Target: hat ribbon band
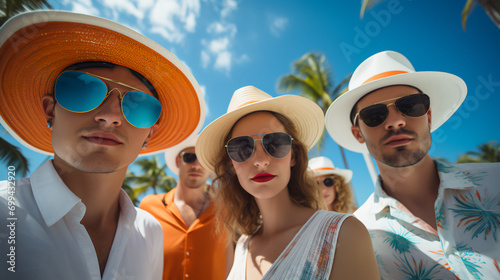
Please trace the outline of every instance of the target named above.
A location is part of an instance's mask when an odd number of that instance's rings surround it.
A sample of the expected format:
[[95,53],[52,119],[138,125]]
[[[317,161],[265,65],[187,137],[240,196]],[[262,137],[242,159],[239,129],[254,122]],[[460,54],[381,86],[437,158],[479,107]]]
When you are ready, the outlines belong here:
[[397,75],[400,74],[408,73],[408,71],[405,71],[397,70],[395,71],[389,71],[377,74],[368,79],[364,82],[361,84],[365,84],[372,81],[384,78],[391,76]]
[[337,168],[332,168],[326,167],[324,168],[319,168],[311,170],[313,171],[319,171],[330,170],[334,170]]
[[252,100],[241,104],[236,107],[239,108],[240,108],[249,104],[255,103],[259,101],[262,101],[260,100]]

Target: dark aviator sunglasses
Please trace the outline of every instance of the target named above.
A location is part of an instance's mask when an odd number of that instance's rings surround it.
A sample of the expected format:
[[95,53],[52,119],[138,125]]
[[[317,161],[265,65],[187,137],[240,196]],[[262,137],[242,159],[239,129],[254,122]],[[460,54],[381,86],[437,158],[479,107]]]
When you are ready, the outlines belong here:
[[[255,151],[255,141],[260,140],[266,153],[275,158],[280,159],[285,157],[290,152],[293,138],[289,134],[282,132],[273,132],[275,133],[261,134],[235,137],[229,140],[225,146],[228,154],[231,159],[237,162],[245,162],[252,156]],[[263,138],[255,139],[251,136],[259,136],[263,134]]]
[[[389,112],[388,106],[394,105],[399,112],[408,117],[419,117],[425,115],[428,111],[430,107],[430,99],[428,95],[421,93],[417,93],[399,98],[395,98],[382,101],[381,102],[364,108],[357,113],[354,118],[353,124],[356,125],[358,116],[368,127],[375,127],[383,123],[387,119]],[[391,100],[396,100],[392,103],[386,104],[382,104],[382,102],[393,101]]]

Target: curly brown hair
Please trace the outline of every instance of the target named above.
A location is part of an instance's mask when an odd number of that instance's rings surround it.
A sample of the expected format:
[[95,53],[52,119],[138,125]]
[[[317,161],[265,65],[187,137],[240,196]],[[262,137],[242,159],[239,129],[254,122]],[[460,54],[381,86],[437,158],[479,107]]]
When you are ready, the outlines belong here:
[[331,174],[334,179],[334,183],[335,195],[336,193],[335,199],[332,203],[333,212],[334,211],[341,213],[350,213],[354,207],[353,194],[352,189],[349,183],[345,182],[344,178],[338,175]]
[[[219,148],[217,164],[215,166],[215,172],[217,176],[213,182],[217,189],[215,197],[217,208],[217,215],[219,224],[223,223],[233,240],[236,242],[239,234],[252,235],[260,228],[261,224],[260,212],[254,197],[243,189],[238,180],[237,175],[234,171],[231,160],[222,145]],[[290,180],[287,187],[292,202],[301,206],[313,209],[320,209],[319,199],[320,192],[311,176],[307,171],[308,161],[307,147],[296,138],[297,132],[293,123],[288,120],[285,116],[271,111],[257,111],[271,113],[284,127],[286,132],[292,136],[292,156],[295,160],[295,164],[291,169]],[[232,129],[225,138],[224,144],[231,139]],[[253,112],[245,116],[247,116],[257,112]],[[238,120],[235,124],[244,117]]]

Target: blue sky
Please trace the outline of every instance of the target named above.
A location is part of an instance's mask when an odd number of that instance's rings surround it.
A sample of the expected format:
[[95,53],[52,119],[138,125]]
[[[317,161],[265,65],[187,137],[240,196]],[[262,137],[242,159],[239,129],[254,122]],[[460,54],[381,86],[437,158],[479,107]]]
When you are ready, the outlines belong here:
[[[277,81],[282,75],[290,73],[292,62],[308,52],[319,52],[324,54],[333,71],[332,78],[336,84],[355,69],[361,62],[373,54],[385,50],[398,51],[408,57],[417,71],[440,71],[452,73],[464,79],[468,87],[468,95],[463,105],[449,121],[432,134],[431,156],[454,161],[463,153],[476,149],[479,144],[494,140],[500,142],[500,117],[498,106],[500,102],[500,30],[492,22],[480,5],[475,8],[468,19],[466,32],[461,27],[461,12],[466,1],[429,1],[390,0],[381,3],[360,18],[361,1],[332,1],[190,0],[186,1],[176,0],[101,0],[48,0],[55,9],[66,10],[96,15],[116,21],[133,29],[152,39],[173,53],[189,67],[204,92],[207,108],[205,126],[226,112],[232,93],[242,86],[253,85],[274,96],[278,96]],[[354,171],[353,184],[358,204],[362,204],[374,189],[362,154],[346,151],[349,168]],[[331,158],[337,167],[344,168],[338,146],[328,137],[323,151],[314,150],[309,153],[311,157],[323,155]],[[48,158],[26,149],[20,148],[30,161],[29,171],[33,171]],[[7,166],[0,162],[1,169],[0,180],[7,179]],[[1,136],[15,145],[21,145],[3,131]],[[165,161],[160,153],[159,160]]]

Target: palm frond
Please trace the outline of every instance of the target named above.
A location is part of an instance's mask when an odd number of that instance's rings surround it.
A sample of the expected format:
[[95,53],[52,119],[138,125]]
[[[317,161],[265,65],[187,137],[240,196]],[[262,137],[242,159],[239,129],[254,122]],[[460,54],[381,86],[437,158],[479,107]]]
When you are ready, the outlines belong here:
[[7,20],[16,15],[30,10],[36,10],[40,9],[47,8],[51,9],[52,7],[46,0],[34,1],[27,1],[5,0],[0,2],[0,14],[1,12],[0,21],[0,26],[4,24]]
[[19,148],[11,144],[2,138],[0,138],[0,160],[5,161],[7,165],[11,165],[16,167],[16,171],[21,174],[22,177],[25,177],[28,171],[28,160],[24,157]]
[[468,18],[468,17],[476,5],[477,4],[477,0],[467,0],[467,1],[461,14],[461,20],[463,29],[466,30],[466,22]]

